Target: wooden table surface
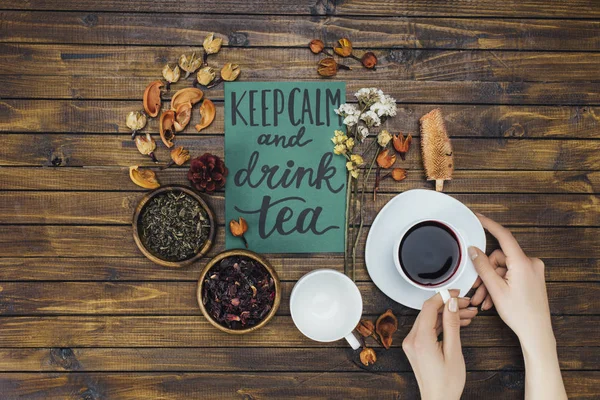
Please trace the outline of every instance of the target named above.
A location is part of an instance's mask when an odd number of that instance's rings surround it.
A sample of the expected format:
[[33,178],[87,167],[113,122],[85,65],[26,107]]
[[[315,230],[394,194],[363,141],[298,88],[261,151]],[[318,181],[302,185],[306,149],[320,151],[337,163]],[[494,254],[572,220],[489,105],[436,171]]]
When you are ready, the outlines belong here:
[[[391,307],[402,324],[390,351],[378,350],[379,362],[367,371],[344,342],[325,345],[308,340],[294,328],[287,301],[295,279],[318,266],[343,270],[342,257],[269,255],[283,282],[284,295],[278,315],[264,328],[251,335],[229,336],[213,328],[201,315],[195,300],[196,281],[207,258],[189,268],[174,270],[157,267],[145,259],[134,245],[130,223],[134,206],[145,192],[129,181],[127,166],[152,164],[138,153],[124,122],[128,111],[140,109],[143,88],[158,77],[164,64],[199,46],[209,31],[226,38],[222,51],[211,59],[212,63],[237,62],[244,68],[240,80],[318,80],[314,67],[318,58],[307,49],[307,41],[318,37],[330,43],[346,35],[358,49],[373,49],[381,61],[376,71],[341,71],[336,79],[346,80],[349,94],[362,87],[377,86],[399,100],[399,114],[387,124],[390,131],[416,132],[418,118],[436,106],[442,108],[453,141],[457,171],[445,191],[474,209],[510,227],[528,254],[545,259],[551,310],[565,383],[572,400],[600,397],[600,58],[600,2],[592,0],[447,1],[287,0],[252,1],[142,0],[3,0],[0,4],[0,230],[0,399],[56,399],[355,398],[418,399],[416,381],[400,346],[417,313],[386,298],[370,281],[361,257],[357,274],[366,314],[374,316]],[[523,362],[516,338],[492,310],[477,317],[461,334],[468,369],[465,399],[518,399],[523,397]],[[201,135],[188,130],[177,140],[196,156],[205,151],[223,155],[223,85],[206,93],[217,105],[217,120]],[[414,147],[405,163],[409,178],[400,184],[385,180],[376,203],[366,204],[368,223],[394,194],[411,188],[432,188],[424,179],[419,152]],[[211,256],[223,249],[224,198],[221,192],[209,198],[221,225]],[[162,183],[186,183],[184,168],[160,173]],[[168,160],[168,153],[160,144],[158,158]],[[157,123],[153,120],[145,130],[157,134]]]

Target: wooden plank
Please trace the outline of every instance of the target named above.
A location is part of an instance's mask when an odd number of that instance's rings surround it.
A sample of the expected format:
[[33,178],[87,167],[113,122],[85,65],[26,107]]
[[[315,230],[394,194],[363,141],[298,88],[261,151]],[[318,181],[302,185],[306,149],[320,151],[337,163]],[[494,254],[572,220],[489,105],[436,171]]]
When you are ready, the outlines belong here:
[[[383,127],[392,132],[411,132],[417,136],[419,130],[418,118],[437,106],[442,109],[447,128],[452,136],[467,137],[516,138],[600,138],[600,126],[597,115],[600,115],[600,107],[534,106],[509,106],[434,104],[399,104],[398,115],[385,123]],[[129,111],[141,109],[141,101],[82,101],[60,100],[2,100],[0,104],[0,132],[63,133],[130,133],[125,124],[125,117]],[[224,108],[222,102],[216,102],[216,120],[202,133],[224,134]],[[145,131],[158,132],[158,120],[150,119]],[[183,132],[187,134],[197,134],[192,125]],[[193,120],[200,119],[194,112]],[[168,108],[169,104],[165,103],[164,108]]]
[[[532,140],[510,139],[474,139],[453,138],[452,143],[457,170],[600,170],[600,159],[597,155],[597,140]],[[155,166],[149,157],[141,155],[129,135],[90,135],[28,134],[24,135],[3,135],[3,145],[0,149],[0,166],[128,166],[132,165]],[[209,152],[223,157],[224,137],[208,135],[200,136],[189,136],[179,135],[175,144],[186,147],[193,156]],[[413,150],[408,153],[405,162],[398,161],[396,166],[408,169],[422,169],[422,164],[418,138],[412,141]],[[166,162],[170,157],[168,149],[159,142],[155,153],[160,161]]]
[[[41,347],[257,347],[347,347],[347,343],[340,341],[333,343],[314,342],[300,333],[289,316],[277,316],[256,334],[242,335],[231,335],[220,331],[214,327],[201,316],[59,316],[33,317],[13,316],[0,318],[0,340],[4,348]],[[496,316],[480,316],[475,318],[469,327],[461,331],[461,340],[464,347],[511,347],[518,346],[517,338],[507,326]],[[555,316],[551,318],[558,346],[568,347],[599,346],[600,342],[597,335],[597,327],[600,320],[599,316]],[[410,331],[415,316],[400,316],[399,321],[399,329],[395,336],[394,347],[401,347],[401,340]]]
[[[558,82],[599,82],[597,72],[600,68],[600,53],[580,52],[542,52],[443,50],[394,49],[385,51],[375,50],[378,60],[377,71],[366,71],[360,65],[350,71],[343,71],[338,75],[348,80],[413,80],[417,81]],[[199,50],[195,48],[181,48],[142,46],[105,46],[25,44],[0,44],[0,75],[11,75],[18,73],[25,76],[36,75],[125,78],[139,77],[151,80],[161,78],[160,72],[167,62],[176,62],[181,54]],[[251,81],[274,80],[317,79],[316,64],[319,58],[306,48],[229,48],[213,56],[210,63],[218,66],[230,61],[242,66],[242,79]],[[16,95],[3,89],[0,93]]]
[[[101,255],[105,257],[136,257],[140,254],[133,240],[130,226],[72,226],[50,225],[0,225],[0,247],[2,251],[2,257],[84,257]],[[563,228],[535,227],[516,227],[511,230],[527,254],[532,257],[551,258],[600,258],[600,228],[576,227]],[[223,249],[224,238],[223,229],[219,227],[217,231],[216,244],[209,253],[210,257]],[[357,248],[357,254],[363,254],[367,229],[366,228]],[[488,235],[489,242],[488,249],[496,248],[497,243]]]
[[57,12],[39,12],[5,11],[0,16],[5,22],[4,29],[0,34],[0,42],[11,43],[109,44],[114,45],[196,45],[202,42],[207,34],[213,32],[224,39],[224,46],[239,47],[257,46],[306,47],[310,40],[318,37],[328,43],[335,43],[340,37],[348,37],[352,42],[354,48],[424,48],[475,49],[597,51],[600,45],[597,32],[600,28],[600,22],[580,20],[485,19],[437,18],[364,18],[330,17],[326,18],[279,16],[257,16],[243,15],[234,19],[227,15],[178,14]]
[[[349,101],[352,93],[366,86],[379,88],[402,103],[421,103],[436,104],[443,103],[486,104],[520,104],[577,105],[600,104],[600,82],[528,82],[440,81],[390,80],[370,80],[368,84],[361,80],[349,80],[341,73],[336,79],[344,80],[347,84],[347,94]],[[34,77],[27,75],[12,74],[2,76],[3,84],[0,88],[0,97],[4,99],[21,99],[25,98],[46,99],[97,99],[139,100],[150,79],[143,77],[82,76],[78,75],[64,76],[40,75]],[[222,84],[207,92],[207,97],[218,100],[223,98]],[[280,79],[262,77],[261,81],[280,81]],[[316,73],[309,81],[319,79]],[[241,80],[247,80],[243,73]],[[160,75],[155,75],[153,79],[157,79]],[[180,82],[179,87],[185,85]],[[192,85],[190,81],[186,86]]]
[[[139,192],[19,192],[0,192],[0,224],[131,224],[132,213],[144,194]],[[600,199],[597,195],[529,194],[455,194],[454,197],[472,209],[494,219],[503,220],[505,224],[516,226],[600,226]],[[369,226],[383,206],[396,196],[397,193],[379,193],[375,202],[371,201],[367,202],[363,210],[365,223]],[[225,199],[222,193],[206,197],[218,220],[225,221]],[[397,184],[395,189],[401,191],[405,189],[404,184]],[[358,220],[351,222],[358,224]],[[367,189],[371,191],[372,185]]]
[[[141,255],[134,257],[99,257],[95,256],[66,258],[52,257],[0,257],[0,281],[150,281],[183,281],[196,282],[208,258],[205,258],[189,267],[181,269],[166,269],[152,263]],[[600,281],[600,258],[544,258],[546,281],[573,281],[594,282]],[[268,254],[268,259],[282,280],[292,281],[317,268],[330,268],[343,272],[343,257],[339,255],[329,255],[325,256],[313,255],[309,258],[290,255]],[[357,261],[356,277],[358,281],[370,281],[362,256]]]
[[[454,179],[445,183],[444,192],[449,194],[458,193],[552,193],[567,194],[571,193],[588,194],[600,193],[600,171],[523,171],[501,170],[496,171],[476,170],[456,170],[453,175]],[[5,190],[16,190],[125,191],[144,191],[130,181],[127,167],[46,167],[42,168],[20,167],[4,168],[0,166],[0,187]],[[407,171],[407,178],[399,184],[387,178],[380,182],[380,192],[394,192],[412,189],[432,189],[432,183],[424,180],[424,172],[419,169]],[[174,184],[189,185],[184,169],[179,168],[172,168],[162,171],[155,168],[163,185]],[[368,187],[374,187],[374,173],[369,178]]]
[[[82,282],[6,282],[0,284],[0,316],[69,315],[201,315],[195,295],[197,287],[196,282],[116,282],[112,283]],[[551,282],[547,285],[551,314],[556,315],[600,315],[600,286],[596,283],[561,283]],[[360,282],[358,286],[363,298],[363,313],[368,314],[380,314],[387,309],[392,309],[396,315],[417,315],[416,310],[405,307],[388,298],[372,282]],[[294,282],[282,282],[282,302],[277,315],[289,315],[290,311],[288,301]]]
[[371,16],[411,16],[415,15],[451,17],[469,16],[486,17],[500,17],[589,18],[600,18],[600,8],[594,0],[553,1],[549,2],[542,0],[512,0],[504,1],[501,6],[494,0],[481,0],[475,4],[468,0],[438,1],[433,5],[429,0],[402,0],[381,2],[375,7],[372,2],[361,0],[347,0],[342,2],[305,0],[293,1],[277,0],[266,2],[255,0],[240,3],[232,0],[225,0],[218,2],[197,2],[193,0],[182,0],[175,2],[167,0],[131,0],[125,3],[114,0],[70,0],[57,3],[50,3],[44,0],[29,0],[25,2],[18,0],[5,0],[0,7],[4,9],[33,10],[78,10],[91,12],[102,11],[113,11],[130,12],[134,11],[168,13],[221,13],[226,12],[230,14],[289,14],[312,15],[348,15]]
[[[152,372],[184,371],[203,372],[244,372],[251,368],[253,372],[281,372],[290,370],[312,372],[358,372],[367,370],[379,373],[386,372],[412,372],[411,368],[402,349],[392,348],[388,350],[376,349],[378,357],[376,364],[368,369],[359,362],[358,353],[350,349],[330,348],[246,348],[242,351],[234,348],[215,348],[208,351],[204,348],[36,348],[11,349],[0,348],[0,372],[18,371],[23,372],[133,372],[137,371]],[[520,371],[524,369],[522,351],[517,347],[499,347],[483,348],[463,347],[467,371],[487,371],[491,370],[512,371]],[[600,347],[559,347],[558,351],[560,366],[563,371],[576,370],[597,370],[597,361],[600,356]]]

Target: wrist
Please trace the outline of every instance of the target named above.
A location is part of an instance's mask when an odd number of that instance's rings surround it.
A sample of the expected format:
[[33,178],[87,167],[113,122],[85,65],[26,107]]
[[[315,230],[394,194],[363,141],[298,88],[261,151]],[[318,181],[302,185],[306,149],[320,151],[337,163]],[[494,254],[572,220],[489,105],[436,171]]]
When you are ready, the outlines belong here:
[[558,361],[556,340],[552,331],[546,333],[543,335],[539,335],[526,340],[519,338],[524,358],[526,364],[534,365],[540,363],[546,364],[547,362]]

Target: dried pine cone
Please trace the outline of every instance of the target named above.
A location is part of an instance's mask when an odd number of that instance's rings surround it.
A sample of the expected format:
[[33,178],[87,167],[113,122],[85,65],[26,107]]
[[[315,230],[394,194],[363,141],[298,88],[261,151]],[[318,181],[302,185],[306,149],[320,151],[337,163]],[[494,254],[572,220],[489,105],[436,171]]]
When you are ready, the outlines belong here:
[[190,166],[188,173],[188,178],[197,190],[210,193],[224,186],[228,172],[224,162],[217,156],[207,153],[192,160]]

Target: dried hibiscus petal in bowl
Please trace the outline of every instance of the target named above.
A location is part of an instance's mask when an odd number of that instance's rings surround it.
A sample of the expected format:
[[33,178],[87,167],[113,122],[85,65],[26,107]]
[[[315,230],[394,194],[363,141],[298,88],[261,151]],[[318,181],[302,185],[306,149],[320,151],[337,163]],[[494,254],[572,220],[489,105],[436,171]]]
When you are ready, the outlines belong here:
[[247,330],[260,324],[270,313],[276,305],[277,289],[276,279],[262,263],[255,259],[244,255],[231,255],[216,262],[206,273],[201,284],[201,301],[206,313],[214,321],[226,329],[235,330]]

